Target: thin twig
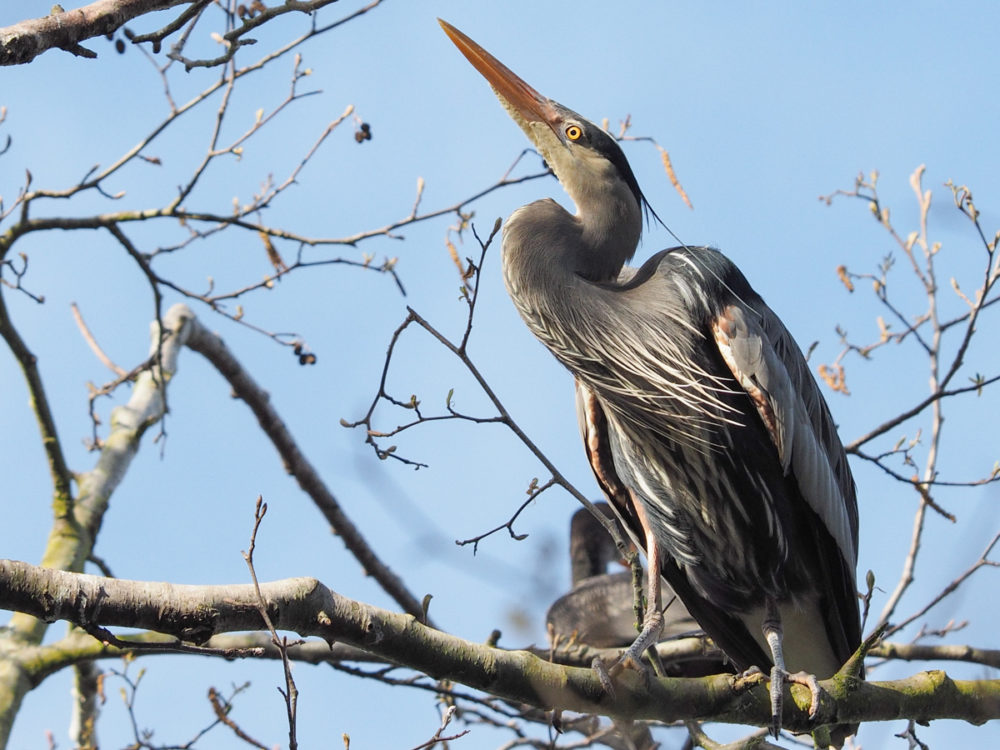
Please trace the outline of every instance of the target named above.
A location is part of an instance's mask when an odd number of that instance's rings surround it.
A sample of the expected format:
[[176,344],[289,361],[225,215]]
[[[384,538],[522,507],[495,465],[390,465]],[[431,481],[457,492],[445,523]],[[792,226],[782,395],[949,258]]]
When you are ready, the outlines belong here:
[[209,689],[208,698],[217,719],[221,723],[231,729],[236,736],[241,740],[246,743],[261,750],[271,750],[268,746],[255,740],[246,733],[229,715],[232,708],[231,702],[222,698],[214,687]]
[[[551,477],[540,489],[534,479],[529,489],[529,498],[519,506],[508,520],[483,534],[457,543],[473,545],[474,552],[482,539],[506,528],[513,539],[525,538],[513,531],[513,523],[537,494],[555,485],[559,485],[593,513],[612,536],[620,549],[627,549],[616,524],[594,508],[593,504],[560,472],[544,452],[531,440],[514,419],[468,353],[468,344],[474,322],[479,285],[478,278],[476,282],[466,286],[467,317],[461,340],[457,345],[413,309],[408,306],[406,320],[393,332],[384,362],[378,390],[363,417],[355,422],[341,420],[342,425],[349,428],[365,427],[366,431],[366,442],[371,445],[380,459],[391,458],[420,469],[424,464],[398,454],[395,445],[383,449],[378,442],[378,438],[394,435],[428,422],[446,419],[459,419],[485,423],[499,423],[507,427],[547,470]],[[411,324],[417,324],[460,361],[492,404],[496,414],[486,417],[473,417],[459,413],[451,407],[451,393],[445,398],[447,414],[435,416],[421,414],[419,401],[414,394],[406,401],[393,397],[385,388],[395,348],[402,335]],[[373,425],[374,413],[383,401],[414,412],[415,419],[390,431],[377,430]],[[470,273],[477,277],[481,275],[487,252],[499,229],[500,222],[496,222],[486,242],[475,235],[481,249],[478,265],[470,263]]]
[[955,591],[963,583],[977,571],[984,567],[1000,568],[1000,561],[988,559],[1000,539],[999,531],[988,544],[983,552],[977,560],[918,611],[898,624],[892,625],[886,629],[885,636],[887,637],[903,629],[926,614],[930,610]]
[[243,553],[257,597],[258,609],[272,639],[272,644],[279,650],[284,671],[285,691],[279,689],[285,701],[289,731],[289,750],[297,750],[297,705],[298,691],[292,673],[288,650],[291,645],[296,645],[302,641],[289,642],[287,636],[279,637],[268,612],[268,603],[263,597],[254,567],[253,558],[257,534],[267,511],[267,505],[259,495],[255,505],[254,522],[247,551]]
[[84,339],[97,357],[107,368],[116,373],[120,378],[124,378],[128,374],[125,370],[113,362],[105,353],[96,340],[84,321],[76,303],[72,302],[70,306],[76,323]]

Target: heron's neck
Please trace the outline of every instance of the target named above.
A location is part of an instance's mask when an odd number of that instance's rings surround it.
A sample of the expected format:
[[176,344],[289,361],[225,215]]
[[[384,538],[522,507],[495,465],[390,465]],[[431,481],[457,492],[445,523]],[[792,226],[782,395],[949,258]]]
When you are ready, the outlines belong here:
[[606,184],[595,190],[592,183],[586,182],[569,186],[567,190],[577,207],[576,219],[581,229],[581,240],[577,268],[577,273],[591,281],[606,281],[616,279],[622,268],[634,255],[642,231],[642,211],[634,196],[623,182],[617,180],[610,189]]
[[570,357],[572,331],[582,316],[593,310],[595,282],[616,280],[624,263],[634,253],[640,222],[626,223],[619,234],[615,232],[613,221],[603,224],[589,222],[581,215],[574,216],[552,199],[544,199],[524,206],[515,211],[504,225],[502,263],[505,284],[512,300],[529,329],[566,365]]

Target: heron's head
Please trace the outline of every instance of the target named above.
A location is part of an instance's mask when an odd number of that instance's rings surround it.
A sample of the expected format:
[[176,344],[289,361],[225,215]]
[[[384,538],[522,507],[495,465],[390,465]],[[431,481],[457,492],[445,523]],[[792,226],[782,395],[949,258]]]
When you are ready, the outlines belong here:
[[522,129],[551,168],[582,214],[590,207],[606,201],[609,193],[629,194],[634,198],[639,217],[646,203],[633,172],[616,140],[600,127],[575,112],[540,94],[474,41],[452,25],[439,19],[442,28],[472,65],[488,80],[506,110]]

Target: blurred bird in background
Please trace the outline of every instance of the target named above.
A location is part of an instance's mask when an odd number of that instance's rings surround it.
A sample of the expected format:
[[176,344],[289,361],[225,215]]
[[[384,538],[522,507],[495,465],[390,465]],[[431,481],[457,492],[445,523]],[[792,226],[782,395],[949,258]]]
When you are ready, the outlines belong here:
[[[630,646],[637,634],[633,598],[632,574],[627,568],[608,573],[609,566],[625,564],[613,538],[588,509],[580,509],[572,516],[570,530],[570,545],[572,589],[553,603],[546,613],[546,623],[554,640],[578,642],[596,648],[622,648]],[[679,638],[704,636],[703,630],[669,588],[664,587],[664,598],[670,602],[666,608],[660,642]],[[664,664],[667,676],[703,676],[728,671],[727,662],[720,656],[702,656]],[[608,503],[597,502],[594,507],[611,519],[616,519]]]
[[[581,508],[572,515],[570,530],[570,546],[572,589],[553,603],[547,611],[546,622],[553,646],[579,643],[596,648],[624,648],[631,644],[636,636],[632,575],[628,569],[609,574],[608,566],[624,563],[613,538],[588,509]],[[665,677],[697,677],[715,674],[729,670],[726,660],[718,652],[713,656],[701,655],[663,662]],[[704,636],[703,632],[678,599],[674,598],[664,612],[664,626],[660,642],[679,638]],[[618,726],[622,735],[619,739],[607,738],[605,744],[630,750],[652,750],[658,746],[647,725]],[[607,503],[597,502],[594,507],[614,521],[614,512]],[[665,598],[671,598],[673,593],[665,589]]]

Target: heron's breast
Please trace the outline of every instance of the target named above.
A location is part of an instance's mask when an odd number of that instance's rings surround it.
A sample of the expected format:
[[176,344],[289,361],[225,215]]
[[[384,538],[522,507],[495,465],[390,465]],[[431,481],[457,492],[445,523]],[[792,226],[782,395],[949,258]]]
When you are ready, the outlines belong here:
[[652,533],[678,565],[685,570],[699,594],[739,612],[759,601],[761,590],[783,600],[797,584],[787,577],[788,543],[780,508],[789,502],[787,484],[774,457],[763,451],[749,454],[761,463],[734,458],[745,453],[732,448],[732,428],[719,429],[714,435],[706,435],[704,444],[672,441],[657,434],[639,431],[620,422],[612,427],[612,450],[616,468],[624,483],[645,507]]

